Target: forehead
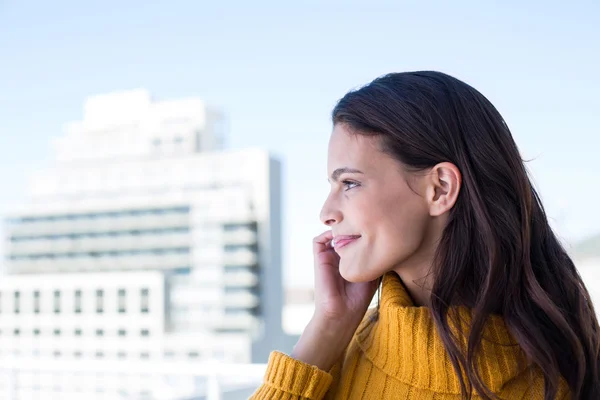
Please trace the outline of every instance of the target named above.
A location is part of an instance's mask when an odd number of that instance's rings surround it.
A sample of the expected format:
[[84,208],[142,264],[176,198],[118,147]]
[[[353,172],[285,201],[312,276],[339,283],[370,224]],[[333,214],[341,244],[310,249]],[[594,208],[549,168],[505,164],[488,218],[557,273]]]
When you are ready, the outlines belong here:
[[379,140],[377,137],[371,137],[358,134],[353,134],[344,124],[336,124],[330,138],[328,152],[328,169],[330,170],[341,167],[357,167],[367,168],[376,166],[382,158],[387,158],[385,154],[379,150],[378,146]]

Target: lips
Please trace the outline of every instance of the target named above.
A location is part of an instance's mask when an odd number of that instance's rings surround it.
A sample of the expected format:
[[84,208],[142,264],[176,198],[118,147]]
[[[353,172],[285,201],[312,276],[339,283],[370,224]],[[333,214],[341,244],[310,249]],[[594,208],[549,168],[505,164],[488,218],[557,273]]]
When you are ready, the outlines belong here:
[[339,235],[334,237],[333,242],[333,246],[335,250],[338,250],[354,242],[362,236],[359,235]]

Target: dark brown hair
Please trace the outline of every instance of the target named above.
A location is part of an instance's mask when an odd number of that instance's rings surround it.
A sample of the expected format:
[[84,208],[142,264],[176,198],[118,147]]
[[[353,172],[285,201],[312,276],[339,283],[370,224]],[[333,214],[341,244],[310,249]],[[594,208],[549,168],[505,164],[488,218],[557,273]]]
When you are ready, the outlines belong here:
[[[531,183],[523,161],[507,125],[495,107],[479,92],[460,80],[439,72],[423,71],[388,74],[359,89],[346,94],[337,104],[332,114],[334,124],[343,123],[358,134],[380,137],[383,150],[411,169],[426,170],[441,162],[452,162],[462,173],[462,187],[436,252],[430,310],[460,381],[463,397],[470,399],[473,387],[482,398],[493,398],[493,394],[482,382],[475,361],[485,322],[492,313],[502,315],[508,328],[527,356],[543,372],[546,400],[556,398],[560,376],[565,379],[575,399],[600,399],[599,366],[600,329],[590,297],[572,261],[551,229],[539,197]],[[453,334],[448,316],[452,305],[462,305],[474,310],[466,350]]]

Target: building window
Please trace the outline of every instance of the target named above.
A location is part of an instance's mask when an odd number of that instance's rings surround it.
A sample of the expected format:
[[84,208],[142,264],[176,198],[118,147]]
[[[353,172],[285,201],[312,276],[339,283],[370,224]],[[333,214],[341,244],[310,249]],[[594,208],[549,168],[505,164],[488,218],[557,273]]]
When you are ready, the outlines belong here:
[[104,330],[100,329],[97,329],[96,332],[96,336],[104,336]]
[[149,311],[149,289],[147,288],[142,288],[140,292],[141,298],[141,312],[144,313],[148,313]]
[[81,358],[82,356],[82,352],[80,351],[75,351],[74,353],[74,357],[77,358]]
[[15,291],[14,294],[14,312],[15,314],[19,314],[20,312],[20,293],[19,291]]
[[20,329],[16,328],[15,328],[13,332],[14,336],[20,336]]
[[54,329],[53,334],[54,332],[54,336],[60,336],[61,334],[61,330],[59,329]]
[[145,337],[149,336],[149,330],[147,329],[142,329],[140,332],[141,336],[145,336]]
[[197,358],[199,357],[199,353],[196,351],[191,351],[188,353],[188,357],[191,358]]
[[120,351],[117,353],[117,357],[121,359],[122,359],[126,358],[127,354],[127,353],[123,351]]
[[191,268],[189,267],[185,267],[181,268],[176,268],[171,271],[173,275],[190,275],[191,271]]
[[76,290],[74,296],[74,312],[79,314],[82,310],[82,291],[80,290]]
[[100,289],[99,289],[97,290],[96,291],[96,312],[100,314],[101,313],[103,313],[104,309],[104,291]]
[[60,291],[56,290],[55,292],[54,290],[54,313],[56,314],[60,313],[60,295],[61,295]]
[[126,336],[126,332],[125,329],[119,329],[118,331],[118,335],[121,336]]
[[53,353],[53,356],[57,358],[61,356],[61,352],[57,350],[56,349]]
[[34,336],[39,336],[40,334],[40,330],[39,328],[35,328],[33,331]]
[[121,313],[125,313],[126,311],[126,293],[125,289],[119,289],[118,292],[118,312]]
[[144,359],[148,359],[149,357],[149,353],[147,352],[144,352],[140,353],[140,358]]
[[76,337],[77,336],[82,336],[82,330],[80,329],[75,329],[74,333]]
[[33,292],[34,298],[34,312],[35,314],[39,314],[40,312],[40,291],[37,290]]
[[95,357],[98,358],[102,358],[104,357],[104,353],[102,351],[98,351],[95,353]]

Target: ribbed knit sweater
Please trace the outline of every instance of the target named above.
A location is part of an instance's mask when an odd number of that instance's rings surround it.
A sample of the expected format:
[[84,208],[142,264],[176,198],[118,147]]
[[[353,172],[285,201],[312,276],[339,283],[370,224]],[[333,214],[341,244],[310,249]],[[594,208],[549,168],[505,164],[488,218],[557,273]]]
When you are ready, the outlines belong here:
[[[294,359],[280,352],[273,352],[270,357],[264,381],[251,398],[255,400],[328,399],[342,400],[375,399],[460,399],[460,384],[449,357],[437,332],[428,308],[415,306],[397,274],[389,273],[384,276],[381,296],[379,317],[375,320],[371,318],[373,310],[369,311],[357,330],[342,359],[328,372]],[[485,326],[477,359],[480,375],[485,385],[501,399],[543,399],[543,379],[539,368],[527,362],[525,354],[510,334],[501,316],[491,316]],[[568,398],[569,393],[566,383],[561,380],[558,399]],[[459,309],[461,320],[470,318],[471,313],[466,309]]]

